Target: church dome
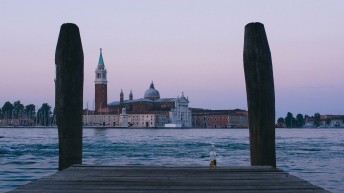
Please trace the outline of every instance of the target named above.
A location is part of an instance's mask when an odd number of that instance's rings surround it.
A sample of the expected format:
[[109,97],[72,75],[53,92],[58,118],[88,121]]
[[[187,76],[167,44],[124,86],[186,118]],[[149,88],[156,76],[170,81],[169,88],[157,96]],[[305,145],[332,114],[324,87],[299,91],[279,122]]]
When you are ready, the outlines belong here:
[[146,99],[155,100],[160,99],[160,96],[159,91],[154,88],[154,86],[153,82],[152,82],[149,89],[145,91],[144,98]]

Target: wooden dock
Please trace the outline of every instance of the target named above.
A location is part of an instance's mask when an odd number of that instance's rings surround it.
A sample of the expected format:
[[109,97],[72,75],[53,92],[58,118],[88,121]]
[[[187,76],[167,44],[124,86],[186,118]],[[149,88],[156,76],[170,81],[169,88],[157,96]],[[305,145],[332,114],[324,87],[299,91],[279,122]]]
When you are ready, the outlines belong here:
[[204,167],[154,167],[140,166],[131,167],[84,165],[76,165],[51,175],[32,182],[10,192],[71,192],[75,193],[80,192],[109,192],[113,193],[120,192],[206,192],[220,192],[257,193],[284,193],[295,192],[299,193],[322,192],[329,192],[320,187],[313,185],[306,181],[281,170],[266,166],[228,167],[218,167],[214,168]]

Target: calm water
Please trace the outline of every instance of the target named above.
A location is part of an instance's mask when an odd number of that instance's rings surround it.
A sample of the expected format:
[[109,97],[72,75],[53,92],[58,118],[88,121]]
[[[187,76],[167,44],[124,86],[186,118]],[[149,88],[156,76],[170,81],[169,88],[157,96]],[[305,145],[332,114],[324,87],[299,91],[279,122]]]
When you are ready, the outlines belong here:
[[[209,160],[210,143],[214,142],[219,156],[217,160],[219,166],[225,166],[250,165],[249,156],[249,141],[247,129],[84,129],[83,164],[126,165],[143,165],[196,166],[208,166]],[[282,169],[333,192],[344,192],[344,129],[276,129],[276,148],[278,168]],[[57,172],[58,159],[57,128],[42,128],[38,129],[26,128],[0,128],[0,192],[5,192],[44,176]]]

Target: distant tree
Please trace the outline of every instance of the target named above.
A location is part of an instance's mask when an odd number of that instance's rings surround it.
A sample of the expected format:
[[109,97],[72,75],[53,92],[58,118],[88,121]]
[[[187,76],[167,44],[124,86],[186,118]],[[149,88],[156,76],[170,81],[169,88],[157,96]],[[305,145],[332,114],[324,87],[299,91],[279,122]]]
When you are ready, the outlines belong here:
[[51,106],[48,105],[48,103],[43,103],[39,110],[37,112],[38,124],[43,125],[41,126],[46,126],[50,125],[51,121],[51,114],[52,114],[51,110]]
[[285,123],[287,128],[292,128],[296,126],[297,122],[295,118],[294,118],[292,113],[288,112],[286,117],[285,118]]
[[281,126],[283,125],[285,121],[283,117],[279,117],[277,121],[278,125]]
[[34,104],[28,104],[30,105],[26,105],[25,108],[25,112],[28,117],[32,119],[34,119],[36,112],[36,108]]
[[14,110],[14,118],[19,118],[19,117],[23,112],[24,114],[23,110],[24,112],[24,105],[22,104],[21,103],[19,99],[17,102],[16,100],[13,104]]
[[11,104],[8,100],[7,102],[5,102],[2,108],[3,115],[5,119],[13,118],[12,117],[12,113],[14,112],[12,112],[14,108],[12,104],[12,102]]
[[304,118],[302,114],[297,114],[296,119],[298,127],[303,127],[305,122],[304,123]]
[[19,110],[20,109],[24,109],[24,105],[22,104],[21,103],[19,99],[17,102],[16,100],[13,104],[13,106],[14,108]]
[[0,108],[0,119],[3,119],[3,115],[2,108]]
[[315,113],[314,116],[314,126],[316,127],[320,126],[320,113]]

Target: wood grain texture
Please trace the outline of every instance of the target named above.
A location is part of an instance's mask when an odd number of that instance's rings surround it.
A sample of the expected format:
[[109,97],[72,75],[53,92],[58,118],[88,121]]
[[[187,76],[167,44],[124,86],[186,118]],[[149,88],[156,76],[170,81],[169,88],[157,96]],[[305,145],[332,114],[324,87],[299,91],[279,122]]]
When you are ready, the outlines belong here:
[[58,128],[59,144],[59,169],[62,170],[74,164],[82,164],[82,116],[83,94],[84,57],[78,25],[68,23],[61,26],[55,53],[56,74],[55,85],[55,97],[56,119]]
[[285,193],[294,192],[302,193],[311,192],[329,192],[319,187],[313,185],[306,181],[291,175],[281,170],[275,169],[271,167],[219,167],[215,168],[201,167],[136,167],[100,166],[88,166],[76,165],[54,174],[32,182],[17,189],[12,191],[16,193],[23,192],[94,192],[235,192],[240,193],[287,192]]
[[276,167],[275,138],[275,101],[274,84],[272,63],[270,50],[263,23],[250,23],[245,26],[244,49],[243,55],[245,76],[247,97],[249,123],[250,143],[250,149],[251,165],[267,165]]

